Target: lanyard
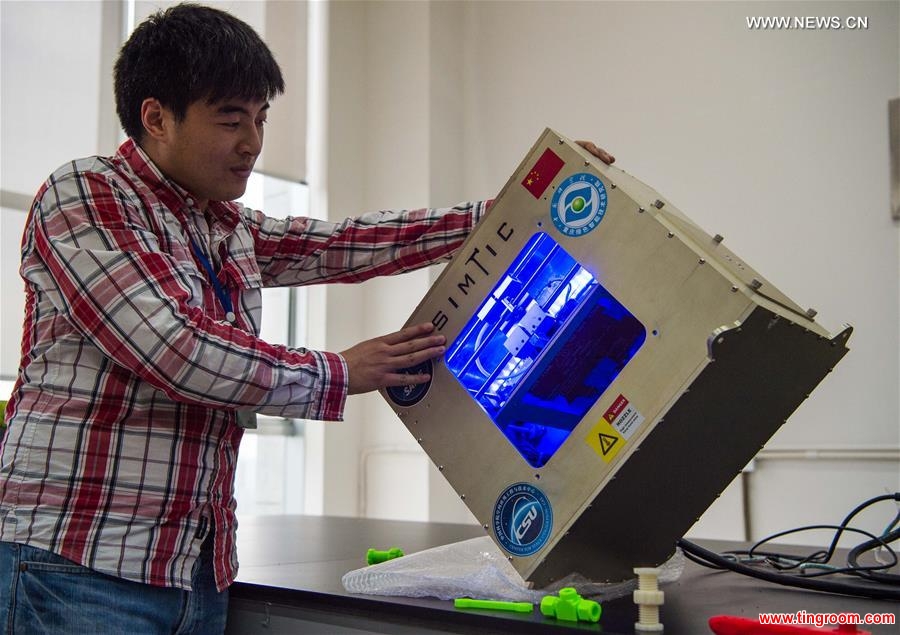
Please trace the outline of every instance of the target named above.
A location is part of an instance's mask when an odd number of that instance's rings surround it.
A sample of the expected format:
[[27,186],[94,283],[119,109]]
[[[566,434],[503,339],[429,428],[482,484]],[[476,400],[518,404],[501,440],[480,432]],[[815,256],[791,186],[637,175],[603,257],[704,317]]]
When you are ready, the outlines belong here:
[[[214,287],[214,289],[219,301],[226,312],[226,321],[233,324],[236,318],[230,296],[226,292],[221,282],[214,272],[211,264],[209,260],[202,252],[193,238],[190,238],[192,249],[196,258],[200,261],[207,273]],[[257,429],[256,413],[249,410],[236,410],[236,423],[239,427]]]
[[233,324],[236,318],[230,296],[228,295],[219,279],[216,275],[208,258],[202,252],[193,238],[190,238],[192,249],[196,258],[200,261],[207,273],[214,287],[215,292],[222,306],[226,312],[225,320]]

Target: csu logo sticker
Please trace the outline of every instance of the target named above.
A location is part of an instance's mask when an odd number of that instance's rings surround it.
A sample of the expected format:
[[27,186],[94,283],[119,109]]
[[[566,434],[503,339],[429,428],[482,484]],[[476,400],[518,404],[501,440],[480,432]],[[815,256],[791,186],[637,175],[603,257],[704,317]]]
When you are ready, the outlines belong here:
[[516,556],[529,556],[540,550],[549,538],[552,527],[552,510],[548,500],[542,491],[528,483],[516,483],[506,488],[498,498],[494,506],[493,521],[495,535],[503,549]]
[[[413,384],[396,387],[389,387],[385,390],[387,394],[393,402],[402,407],[409,407],[419,402],[427,393],[432,381],[430,378],[428,381],[422,384]],[[433,366],[431,360],[426,360],[415,366],[403,369],[397,372],[409,375],[415,375],[421,373],[433,375]]]
[[551,219],[558,230],[566,236],[575,237],[583,235],[593,230],[602,220],[606,212],[608,200],[606,188],[598,177],[587,173],[577,173],[564,180],[555,191],[552,199],[550,211]]

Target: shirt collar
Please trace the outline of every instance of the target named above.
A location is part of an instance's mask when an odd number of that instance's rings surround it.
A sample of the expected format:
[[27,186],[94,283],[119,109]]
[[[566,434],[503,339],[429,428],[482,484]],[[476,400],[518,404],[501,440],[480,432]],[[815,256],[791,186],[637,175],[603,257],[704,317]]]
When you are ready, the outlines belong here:
[[[121,144],[117,152],[117,157],[124,161],[141,181],[150,188],[153,192],[170,210],[184,211],[196,209],[186,202],[193,198],[189,192],[163,174],[155,164],[133,139],[129,138]],[[231,232],[239,221],[238,205],[230,202],[216,201],[209,201],[209,209],[212,217],[222,223],[226,232]]]

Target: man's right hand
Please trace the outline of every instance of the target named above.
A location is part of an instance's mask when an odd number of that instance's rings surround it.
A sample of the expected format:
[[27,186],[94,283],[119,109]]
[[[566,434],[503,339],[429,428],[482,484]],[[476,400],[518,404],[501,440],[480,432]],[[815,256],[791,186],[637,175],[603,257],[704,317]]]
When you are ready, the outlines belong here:
[[434,326],[430,322],[407,327],[391,334],[365,341],[340,353],[348,366],[348,394],[356,394],[393,386],[404,386],[424,383],[430,379],[430,375],[422,373],[413,375],[398,372],[403,369],[412,367],[442,354],[445,350],[446,338],[442,335],[433,335]]

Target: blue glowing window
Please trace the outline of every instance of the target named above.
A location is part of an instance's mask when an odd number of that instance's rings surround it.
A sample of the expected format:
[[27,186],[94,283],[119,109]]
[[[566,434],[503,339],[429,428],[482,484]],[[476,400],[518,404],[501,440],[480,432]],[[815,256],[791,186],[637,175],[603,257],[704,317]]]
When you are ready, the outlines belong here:
[[647,334],[642,324],[583,267],[546,233],[537,233],[527,243],[444,355],[447,367],[532,467],[542,467],[567,439],[570,433],[641,347]]

